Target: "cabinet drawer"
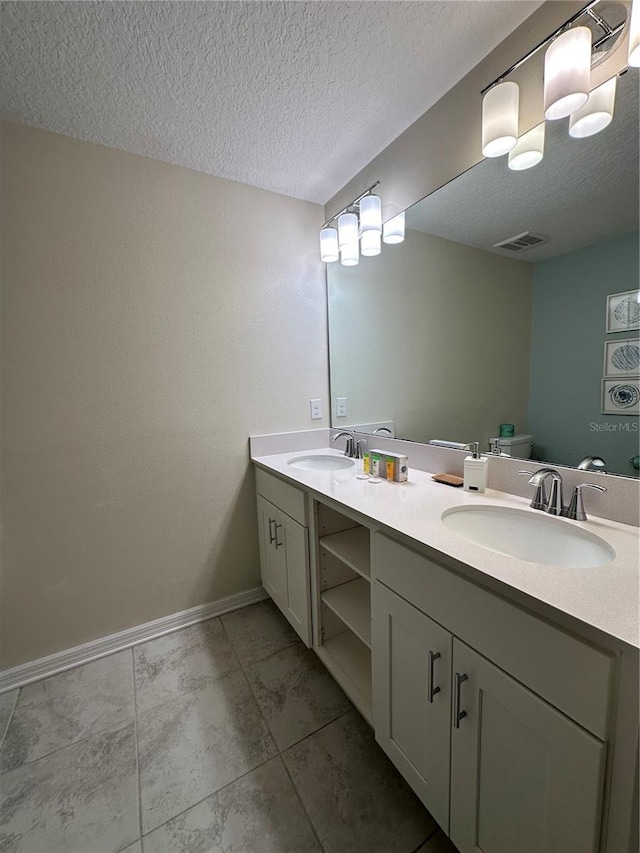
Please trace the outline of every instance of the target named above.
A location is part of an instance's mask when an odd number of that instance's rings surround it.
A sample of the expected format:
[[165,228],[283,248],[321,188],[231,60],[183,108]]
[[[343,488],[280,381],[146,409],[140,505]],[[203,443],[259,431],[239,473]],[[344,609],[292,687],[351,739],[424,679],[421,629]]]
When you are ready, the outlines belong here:
[[582,641],[423,556],[377,532],[372,540],[372,573],[376,578],[504,670],[601,739],[607,739],[609,702],[616,657]]
[[257,468],[256,473],[256,483],[257,493],[265,498],[303,526],[307,526],[306,513],[306,505],[304,492],[290,484]]

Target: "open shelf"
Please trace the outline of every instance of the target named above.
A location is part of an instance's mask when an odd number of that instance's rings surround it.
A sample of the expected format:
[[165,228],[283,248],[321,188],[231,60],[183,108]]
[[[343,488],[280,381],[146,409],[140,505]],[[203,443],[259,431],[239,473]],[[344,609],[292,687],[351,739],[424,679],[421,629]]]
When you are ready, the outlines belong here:
[[342,688],[367,720],[372,721],[371,652],[351,631],[347,630],[343,633],[333,637],[322,644],[317,651]]
[[341,532],[332,534],[319,539],[320,546],[341,560],[354,571],[369,581],[371,572],[370,565],[370,532],[368,528],[359,526]]
[[370,650],[371,646],[371,619],[370,584],[363,578],[359,578],[321,593],[322,600],[356,635]]

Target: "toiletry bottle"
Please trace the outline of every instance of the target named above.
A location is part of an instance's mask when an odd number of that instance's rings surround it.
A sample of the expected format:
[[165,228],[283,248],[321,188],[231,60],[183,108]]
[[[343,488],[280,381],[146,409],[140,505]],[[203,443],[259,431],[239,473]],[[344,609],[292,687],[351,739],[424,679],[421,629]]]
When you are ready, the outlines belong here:
[[395,460],[391,457],[386,457],[386,477],[388,481],[395,481]]
[[481,493],[485,492],[487,481],[488,457],[481,457],[479,450],[479,442],[473,442],[473,450],[472,455],[465,458],[464,463],[464,490]]

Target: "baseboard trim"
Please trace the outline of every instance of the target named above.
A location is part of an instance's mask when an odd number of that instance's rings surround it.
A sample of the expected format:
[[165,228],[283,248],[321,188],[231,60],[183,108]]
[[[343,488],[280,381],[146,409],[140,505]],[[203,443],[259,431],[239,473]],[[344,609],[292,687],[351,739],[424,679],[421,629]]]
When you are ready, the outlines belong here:
[[217,601],[201,605],[112,634],[31,662],[26,663],[0,672],[0,694],[15,689],[98,659],[113,653],[156,638],[171,632],[264,600],[269,597],[262,587],[256,588],[226,597]]

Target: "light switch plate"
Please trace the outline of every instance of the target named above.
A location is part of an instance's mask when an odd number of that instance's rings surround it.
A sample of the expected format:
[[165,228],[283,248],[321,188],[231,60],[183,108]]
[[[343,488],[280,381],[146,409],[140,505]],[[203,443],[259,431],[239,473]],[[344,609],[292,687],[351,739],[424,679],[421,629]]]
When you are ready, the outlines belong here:
[[336,417],[347,417],[347,397],[336,397]]
[[310,405],[311,419],[322,419],[322,403],[321,399],[310,399]]

